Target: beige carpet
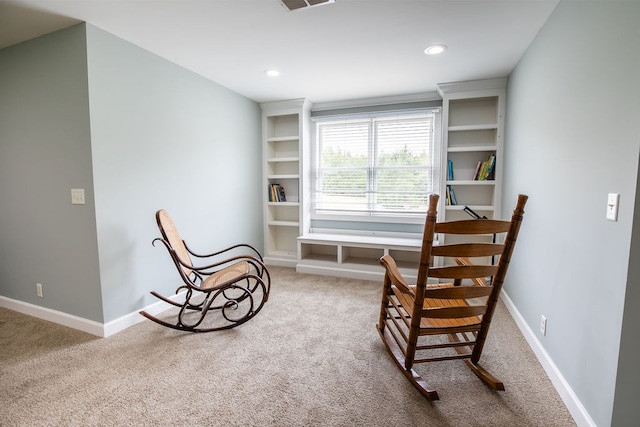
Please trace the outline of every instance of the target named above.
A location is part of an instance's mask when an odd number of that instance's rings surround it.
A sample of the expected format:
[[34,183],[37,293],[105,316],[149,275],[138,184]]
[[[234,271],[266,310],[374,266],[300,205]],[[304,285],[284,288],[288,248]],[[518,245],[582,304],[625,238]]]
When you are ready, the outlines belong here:
[[233,330],[199,335],[169,330],[147,320],[105,340],[0,308],[0,426],[127,426],[131,425],[242,426],[569,426],[575,423],[502,304],[498,308],[482,360],[484,365],[505,382],[506,392],[492,392],[460,361],[421,365],[416,368],[438,389],[441,400],[431,403],[425,400],[393,364],[376,331],[381,283],[296,274],[294,270],[274,267],[271,299],[255,319]]

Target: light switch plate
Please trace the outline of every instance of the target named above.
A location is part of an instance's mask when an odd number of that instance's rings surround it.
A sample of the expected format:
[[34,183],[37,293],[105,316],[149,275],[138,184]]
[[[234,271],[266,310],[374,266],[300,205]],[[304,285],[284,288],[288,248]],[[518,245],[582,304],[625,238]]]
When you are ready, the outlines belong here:
[[85,203],[85,196],[84,189],[71,189],[71,198],[72,204],[84,205]]
[[609,193],[607,201],[607,209],[606,218],[611,221],[617,221],[618,213],[619,197],[620,195],[616,193]]

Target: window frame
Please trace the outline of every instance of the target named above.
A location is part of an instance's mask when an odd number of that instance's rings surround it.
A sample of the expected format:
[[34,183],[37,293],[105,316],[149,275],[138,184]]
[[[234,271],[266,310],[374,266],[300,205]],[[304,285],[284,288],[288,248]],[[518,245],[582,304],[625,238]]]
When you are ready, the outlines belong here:
[[[396,223],[419,224],[424,222],[425,212],[404,212],[378,211],[374,209],[369,209],[365,211],[348,211],[325,209],[317,209],[315,199],[318,169],[319,147],[317,128],[318,122],[327,122],[339,120],[369,120],[368,164],[366,170],[368,185],[376,181],[375,173],[385,170],[407,168],[399,166],[381,166],[375,165],[375,155],[377,138],[371,136],[374,119],[395,116],[422,114],[433,114],[433,122],[431,130],[432,156],[430,165],[412,169],[433,169],[431,175],[433,182],[431,193],[440,193],[443,179],[442,167],[442,106],[437,106],[424,107],[407,109],[392,109],[367,112],[336,114],[312,117],[311,144],[311,183],[309,197],[311,201],[310,206],[310,220],[358,222]],[[354,168],[352,170],[363,170],[365,167]]]

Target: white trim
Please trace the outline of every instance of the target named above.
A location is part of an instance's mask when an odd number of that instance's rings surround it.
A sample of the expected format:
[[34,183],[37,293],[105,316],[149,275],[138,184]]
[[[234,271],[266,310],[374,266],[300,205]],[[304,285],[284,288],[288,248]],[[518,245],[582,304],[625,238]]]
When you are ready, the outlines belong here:
[[437,93],[444,98],[445,94],[454,92],[473,91],[492,89],[501,89],[506,87],[508,79],[507,77],[497,78],[480,80],[464,81],[460,82],[442,83],[437,83]]
[[104,337],[103,325],[98,322],[83,318],[29,303],[0,296],[0,307],[6,308],[17,312],[48,321],[64,326],[79,330],[100,337]]
[[[334,114],[330,114],[314,116],[311,117],[311,123],[326,122],[336,122],[341,123],[347,120],[360,121],[368,121],[371,119],[386,118],[401,115],[411,115],[409,114],[419,115],[434,116],[442,113],[442,106],[425,106],[425,107],[401,108],[394,108],[390,107],[384,109],[368,111],[348,112],[340,111]],[[434,118],[434,123],[433,128],[435,129],[436,124]]]
[[421,241],[423,235],[422,233],[400,232],[381,231],[369,230],[336,229],[331,228],[316,227],[314,228],[310,228],[309,232],[303,235],[298,237],[298,240],[307,238],[312,239],[318,236],[332,235],[335,236],[344,236],[348,241],[351,236],[368,236],[375,240],[376,237],[391,238],[396,238],[417,239]]
[[[311,220],[338,222],[372,223],[389,224],[416,224],[420,225],[424,224],[424,218],[426,214],[426,211],[419,213],[401,213],[393,216],[389,214],[377,213],[373,213],[369,215],[359,214],[349,214],[339,211],[332,211],[337,214],[315,213],[311,215]],[[326,209],[325,209],[325,211],[331,211]]]
[[267,116],[274,115],[285,115],[288,113],[283,113],[283,110],[291,110],[291,114],[298,112],[300,108],[306,108],[310,109],[312,105],[311,102],[303,98],[293,99],[271,102],[266,102],[260,104],[262,110]]
[[[354,113],[338,113],[334,115],[312,117],[311,121],[316,123],[311,139],[311,185],[308,196],[303,197],[311,200],[309,216],[311,220],[321,219],[372,222],[396,222],[421,223],[420,217],[425,213],[416,210],[392,212],[385,211],[376,206],[373,198],[378,192],[375,181],[378,171],[397,168],[424,171],[433,179],[431,190],[425,189],[428,193],[436,192],[440,189],[441,163],[440,159],[442,148],[441,130],[442,124],[442,106],[436,107],[425,107],[402,110],[391,109],[378,111]],[[323,193],[319,187],[319,170],[332,169],[320,166],[322,155],[319,148],[321,137],[324,133],[324,127],[333,128],[335,123],[341,123],[345,120],[349,122],[362,120],[362,125],[368,125],[366,132],[367,140],[360,149],[367,150],[367,166],[348,166],[346,170],[365,172],[367,184],[366,200],[357,203],[363,210],[344,210],[321,206],[317,195]],[[379,118],[384,122],[389,117],[399,116],[402,120],[406,120],[413,126],[418,122],[428,126],[429,131],[424,134],[430,136],[427,146],[430,159],[426,165],[409,165],[390,167],[381,166],[377,164],[377,151],[376,147],[380,142],[376,133],[376,122]]]
[[[59,311],[2,296],[0,296],[0,307],[5,308],[34,317],[85,332],[95,336],[104,338],[115,334],[129,327],[146,320],[138,311],[133,312],[104,324],[91,320],[83,318]],[[158,301],[140,310],[145,311],[151,314],[155,315],[167,310],[170,306],[162,301]],[[181,298],[183,293],[170,297],[173,301]]]
[[296,266],[296,272],[300,273],[318,275],[337,277],[358,280],[382,281],[384,273],[380,271],[368,271],[360,265],[355,265],[351,266],[334,264],[330,265],[320,265],[302,260]]
[[352,108],[385,105],[409,103],[413,102],[436,101],[441,101],[441,98],[437,92],[428,92],[424,93],[412,94],[405,95],[381,97],[367,98],[341,101],[317,103],[312,106],[311,110],[315,111],[332,110],[346,108]]
[[268,256],[264,256],[264,263],[268,266],[275,266],[282,267],[295,268],[297,262],[294,254],[290,257],[281,257],[276,255]]
[[574,420],[579,427],[597,427],[597,426],[573,390],[555,364],[538,339],[505,291],[503,289],[501,296],[503,302],[531,348],[563,401],[567,407]]
[[[115,334],[147,319],[140,315],[138,311],[145,311],[153,316],[161,313],[171,307],[170,305],[162,301],[158,301],[151,304],[140,310],[128,314],[104,324],[104,338]],[[184,293],[187,291],[183,291],[168,298],[174,301],[179,301],[184,299]]]
[[327,242],[337,244],[361,244],[365,247],[376,247],[383,248],[387,247],[398,248],[414,248],[420,250],[422,243],[422,236],[414,234],[406,233],[404,235],[396,234],[381,234],[371,235],[350,233],[352,234],[338,233],[334,234],[320,233],[309,233],[297,238],[298,242],[306,243]]

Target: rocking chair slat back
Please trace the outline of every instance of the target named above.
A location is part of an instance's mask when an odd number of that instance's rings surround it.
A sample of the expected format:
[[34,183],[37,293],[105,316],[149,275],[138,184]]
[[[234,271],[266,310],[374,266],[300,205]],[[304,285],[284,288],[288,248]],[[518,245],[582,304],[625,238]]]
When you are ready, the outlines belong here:
[[483,219],[437,222],[438,195],[431,195],[425,222],[423,240],[415,285],[407,283],[390,254],[379,259],[385,270],[378,332],[397,365],[424,396],[431,400],[439,399],[437,392],[413,370],[414,363],[456,359],[462,358],[477,376],[491,387],[498,390],[504,390],[504,385],[478,364],[510,261],[523,217],[527,196],[519,195],[510,221]]

